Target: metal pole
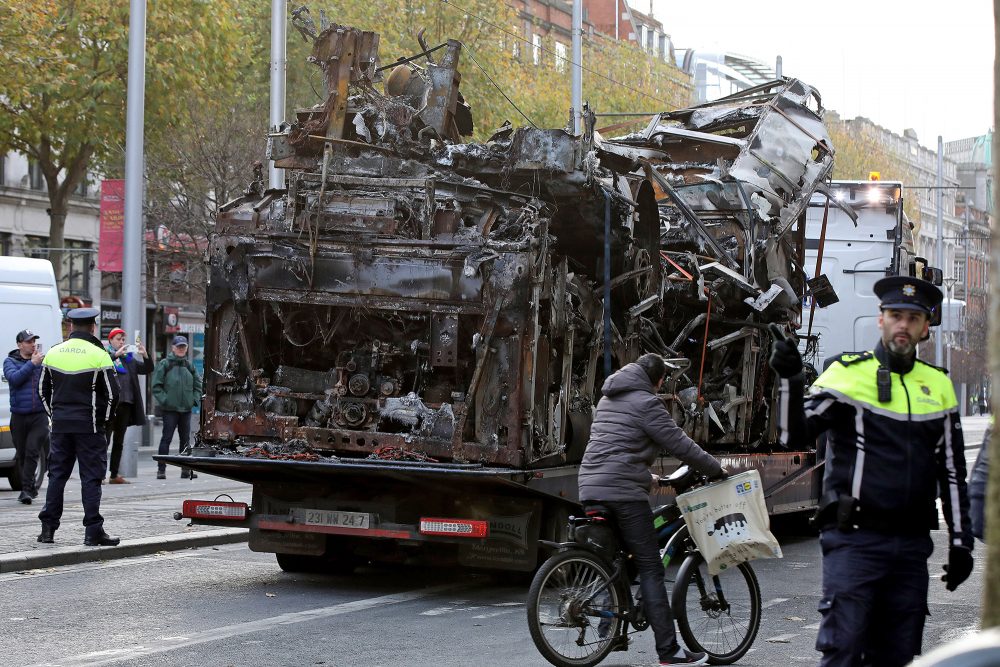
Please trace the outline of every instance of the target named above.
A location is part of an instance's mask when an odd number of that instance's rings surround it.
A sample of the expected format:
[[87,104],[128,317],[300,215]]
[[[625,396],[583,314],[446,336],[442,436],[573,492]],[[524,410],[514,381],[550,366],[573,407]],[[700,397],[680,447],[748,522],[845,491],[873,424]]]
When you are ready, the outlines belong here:
[[572,88],[573,130],[575,135],[580,135],[582,131],[582,39],[583,7],[582,0],[573,0],[572,27]]
[[968,310],[970,305],[969,290],[969,256],[970,230],[969,207],[969,198],[966,193],[965,210],[965,222],[963,231],[964,253],[964,288],[963,295],[965,303],[965,318],[962,324],[963,334],[963,349],[968,350]]
[[779,79],[783,78],[783,65],[782,58],[779,54],[776,58],[776,69],[775,67],[776,78]]
[[952,302],[954,285],[956,280],[953,276],[952,278],[948,279],[947,291],[948,299],[947,297],[945,316],[946,316],[945,329],[949,338],[949,343],[946,348],[946,361],[945,368],[951,371],[951,356],[953,337],[951,334],[951,321],[953,304]]
[[[286,60],[286,0],[272,0],[271,21],[270,91],[270,123],[271,131],[276,131],[284,120],[285,106]],[[269,188],[275,189],[284,188],[284,170],[276,168],[271,160],[269,168]]]
[[[126,332],[126,342],[131,344],[136,333],[145,341],[145,303],[141,278],[143,259],[144,227],[143,212],[144,160],[144,94],[145,74],[146,0],[130,0],[129,34],[127,80],[125,190],[121,321]],[[129,478],[137,475],[138,441],[128,437],[124,444],[119,474]],[[144,383],[139,384],[144,390]]]
[[[936,239],[936,267],[944,273],[943,239],[943,137],[938,135],[936,206],[937,216]],[[942,341],[943,333],[939,330],[935,336],[935,363],[940,365],[942,361]]]

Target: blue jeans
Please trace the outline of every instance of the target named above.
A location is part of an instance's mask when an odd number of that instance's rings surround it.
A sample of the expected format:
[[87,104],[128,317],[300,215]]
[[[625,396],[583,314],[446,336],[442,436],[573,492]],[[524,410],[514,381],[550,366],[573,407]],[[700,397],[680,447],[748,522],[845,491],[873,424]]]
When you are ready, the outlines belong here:
[[911,536],[889,535],[865,529],[849,532],[830,529],[823,531],[820,539],[823,555],[823,596],[818,607],[822,617],[816,644],[817,650],[823,652],[820,667],[903,667],[921,653],[924,622],[928,613],[927,600],[929,581],[927,562],[934,548],[930,535]]
[[101,482],[105,474],[107,462],[107,441],[103,429],[101,433],[73,434],[52,434],[48,464],[49,483],[47,489],[45,505],[38,516],[42,524],[54,530],[59,529],[64,501],[64,488],[76,462],[79,466],[86,537],[98,537],[103,531],[103,518],[100,513],[100,503],[102,495]]
[[[158,455],[168,455],[175,430],[179,431],[179,437],[180,443],[179,452],[184,452],[189,445],[191,426],[191,412],[162,411],[162,431],[158,449]],[[158,471],[165,472],[165,464],[158,461]]]
[[639,574],[643,611],[653,630],[656,649],[659,659],[664,660],[674,655],[678,649],[673,617],[666,594],[664,571],[653,526],[653,518],[650,506],[647,501],[592,501],[607,508],[611,512],[626,550],[632,554]]

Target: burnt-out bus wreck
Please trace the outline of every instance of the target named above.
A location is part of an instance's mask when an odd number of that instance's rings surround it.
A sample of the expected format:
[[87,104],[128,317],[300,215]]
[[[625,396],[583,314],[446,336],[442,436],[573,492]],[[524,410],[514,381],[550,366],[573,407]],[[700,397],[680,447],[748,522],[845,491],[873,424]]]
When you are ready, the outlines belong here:
[[[221,207],[210,246],[205,382],[199,446],[184,465],[254,483],[254,503],[234,519],[251,528],[251,548],[276,552],[283,567],[293,569],[348,554],[384,555],[413,547],[456,545],[462,563],[527,570],[535,564],[537,539],[558,533],[575,497],[575,467],[586,444],[593,410],[605,373],[651,350],[667,357],[671,372],[665,396],[680,426],[735,467],[757,465],[752,457],[773,452],[768,406],[774,392],[766,366],[766,323],[798,324],[804,287],[802,212],[833,167],[817,93],[798,80],[781,80],[707,105],[656,115],[641,132],[612,139],[603,137],[588,111],[581,136],[565,130],[502,127],[483,143],[462,143],[473,130],[472,110],[459,91],[461,44],[452,41],[388,68],[380,68],[377,34],[331,25],[315,36],[312,60],[323,72],[326,98],[269,138],[269,157],[285,171],[286,189],[266,191],[259,177],[244,196]],[[219,522],[193,509],[186,515],[205,523]]]

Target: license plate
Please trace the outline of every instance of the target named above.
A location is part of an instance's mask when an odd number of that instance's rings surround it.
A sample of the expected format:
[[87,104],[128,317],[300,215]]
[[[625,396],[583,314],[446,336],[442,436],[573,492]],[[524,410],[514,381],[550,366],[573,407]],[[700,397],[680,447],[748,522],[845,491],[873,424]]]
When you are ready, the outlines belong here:
[[366,529],[370,528],[371,520],[371,515],[367,513],[320,510],[310,509],[305,511],[305,524],[309,525]]

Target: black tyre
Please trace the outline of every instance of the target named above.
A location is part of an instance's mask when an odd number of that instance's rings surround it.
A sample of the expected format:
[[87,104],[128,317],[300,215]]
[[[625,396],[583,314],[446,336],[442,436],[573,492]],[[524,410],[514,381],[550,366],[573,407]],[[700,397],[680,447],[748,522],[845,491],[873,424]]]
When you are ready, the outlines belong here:
[[276,553],[276,559],[279,566],[283,571],[291,573],[315,573],[322,572],[325,559],[323,556],[312,556],[296,554]]
[[36,476],[34,490],[38,491],[41,487],[47,473],[48,444],[40,449],[38,459],[35,476]]
[[22,491],[22,483],[20,467],[21,467],[19,463],[15,463],[13,467],[8,470],[7,477],[9,483],[13,491]]
[[724,570],[715,576],[709,574],[706,563],[700,554],[692,553],[681,564],[672,594],[671,602],[679,630],[689,650],[706,652],[712,665],[731,664],[746,654],[755,640],[761,622],[761,593],[755,573],[748,563]]
[[546,561],[536,573],[529,590],[527,608],[529,630],[537,649],[549,662],[559,667],[589,667],[602,661],[615,646],[623,621],[625,598],[612,578],[608,566],[586,551],[572,550],[559,553]]

